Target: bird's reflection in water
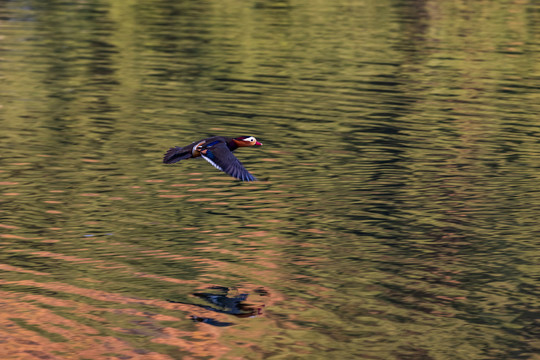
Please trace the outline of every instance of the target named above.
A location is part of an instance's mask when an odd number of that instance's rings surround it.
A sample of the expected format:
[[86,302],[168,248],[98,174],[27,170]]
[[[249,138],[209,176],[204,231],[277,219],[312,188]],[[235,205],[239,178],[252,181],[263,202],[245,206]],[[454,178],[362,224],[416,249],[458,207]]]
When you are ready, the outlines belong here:
[[[225,313],[240,318],[248,318],[262,315],[262,310],[265,305],[254,305],[245,302],[250,294],[244,293],[234,295],[230,295],[231,289],[220,286],[213,286],[206,289],[214,291],[210,292],[198,292],[191,294],[203,300],[212,305],[200,304],[188,304],[219,313]],[[191,315],[191,318],[195,321],[206,323],[213,326],[224,327],[234,325],[232,322],[223,322],[210,318]],[[270,294],[264,289],[260,288],[253,291],[260,296],[267,296]],[[167,300],[174,303],[183,303],[177,301]]]

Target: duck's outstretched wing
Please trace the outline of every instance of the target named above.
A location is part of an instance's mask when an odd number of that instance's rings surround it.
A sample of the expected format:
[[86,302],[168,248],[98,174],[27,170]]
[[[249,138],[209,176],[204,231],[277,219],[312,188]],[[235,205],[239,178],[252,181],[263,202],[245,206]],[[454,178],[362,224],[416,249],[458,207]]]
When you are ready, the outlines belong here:
[[188,145],[187,147],[173,147],[168,150],[165,154],[163,158],[163,163],[170,164],[178,162],[178,161],[192,157],[191,150]]
[[207,161],[215,167],[231,176],[243,181],[253,181],[257,180],[253,175],[249,173],[229,149],[225,143],[221,142],[210,146],[201,152],[201,156]]

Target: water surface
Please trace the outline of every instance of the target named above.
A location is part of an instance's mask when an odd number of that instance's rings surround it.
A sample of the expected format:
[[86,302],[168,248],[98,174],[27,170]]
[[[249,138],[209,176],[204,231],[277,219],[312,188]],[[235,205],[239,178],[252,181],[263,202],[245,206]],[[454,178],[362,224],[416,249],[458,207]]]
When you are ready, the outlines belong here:
[[[11,1],[0,3],[0,112],[1,116],[0,193],[0,356],[7,359],[535,359],[540,349],[538,328],[539,142],[539,6],[531,1],[466,2],[450,1],[213,1]],[[265,146],[237,150],[237,156],[260,181],[241,184],[198,159],[167,167],[160,162],[165,149],[212,135],[255,135]]]

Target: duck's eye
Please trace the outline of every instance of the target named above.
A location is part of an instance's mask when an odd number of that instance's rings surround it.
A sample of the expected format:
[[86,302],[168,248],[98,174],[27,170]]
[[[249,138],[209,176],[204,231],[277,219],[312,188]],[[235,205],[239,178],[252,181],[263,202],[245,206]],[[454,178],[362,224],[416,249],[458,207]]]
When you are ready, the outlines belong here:
[[248,137],[244,139],[244,141],[249,142],[255,141],[255,138],[253,137]]

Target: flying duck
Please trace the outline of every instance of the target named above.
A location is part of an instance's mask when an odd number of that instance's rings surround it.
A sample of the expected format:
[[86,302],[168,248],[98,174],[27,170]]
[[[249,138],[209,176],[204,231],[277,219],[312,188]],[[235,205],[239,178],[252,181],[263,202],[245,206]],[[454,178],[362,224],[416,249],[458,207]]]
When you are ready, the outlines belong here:
[[162,161],[167,164],[172,164],[184,159],[202,157],[215,167],[231,176],[243,181],[253,181],[257,180],[253,175],[248,172],[232,152],[239,147],[262,146],[263,144],[257,141],[255,137],[251,136],[242,136],[234,138],[219,136],[215,136],[193,142],[189,145],[182,147],[171,147],[165,154]]

